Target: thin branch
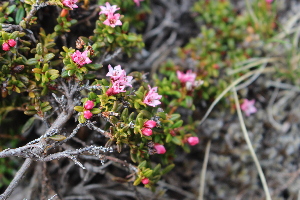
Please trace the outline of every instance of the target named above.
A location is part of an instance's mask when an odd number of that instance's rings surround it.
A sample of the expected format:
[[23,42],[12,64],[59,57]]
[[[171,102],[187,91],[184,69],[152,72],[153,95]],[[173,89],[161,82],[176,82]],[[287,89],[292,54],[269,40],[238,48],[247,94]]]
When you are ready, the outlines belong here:
[[20,169],[19,170],[16,174],[15,176],[8,187],[6,188],[5,192],[1,195],[0,196],[0,200],[6,200],[11,194],[20,181],[23,177],[26,172],[31,164],[32,164],[33,160],[28,158],[27,158]]

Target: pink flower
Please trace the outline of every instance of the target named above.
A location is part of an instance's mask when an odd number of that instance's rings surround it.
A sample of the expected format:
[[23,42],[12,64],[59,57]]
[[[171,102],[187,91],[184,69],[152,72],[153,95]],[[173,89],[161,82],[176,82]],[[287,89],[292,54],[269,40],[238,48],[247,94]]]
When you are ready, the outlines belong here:
[[150,128],[154,128],[156,126],[156,122],[152,120],[149,120],[145,122],[143,126],[143,127]]
[[16,45],[16,41],[14,39],[10,39],[9,38],[8,43],[10,47],[14,47]]
[[108,66],[109,72],[105,75],[110,77],[112,81],[118,80],[124,77],[125,75],[126,77],[126,73],[125,70],[122,70],[120,65],[118,65],[113,68],[112,67],[110,64]]
[[74,8],[78,8],[78,6],[76,4],[78,0],[63,0],[63,5],[69,7],[72,11],[73,9]]
[[144,103],[150,106],[154,107],[160,104],[162,103],[159,101],[162,97],[162,95],[158,95],[157,91],[157,87],[151,88],[150,85],[148,85],[149,89],[149,91],[145,97],[143,101],[143,103]]
[[126,92],[125,87],[127,85],[123,84],[126,83],[119,80],[116,81],[114,81],[112,87],[107,90],[106,94],[109,96],[117,94],[121,92]]
[[157,154],[164,154],[166,151],[165,147],[163,145],[156,143],[154,146],[155,150],[156,148]]
[[72,60],[81,67],[82,66],[86,64],[88,64],[92,62],[87,55],[88,53],[88,51],[84,51],[82,54],[79,50],[75,50],[77,51],[71,55]]
[[144,178],[140,181],[145,185],[148,184],[150,182],[148,178]]
[[117,8],[117,5],[115,5],[111,6],[108,1],[107,3],[106,1],[106,7],[104,6],[100,6],[101,11],[100,11],[99,15],[102,14],[108,15],[109,14],[115,14],[113,13],[121,8]]
[[196,73],[194,73],[190,70],[189,69],[186,73],[186,74],[180,71],[177,71],[177,76],[181,83],[192,82],[194,82],[196,78]]
[[118,93],[122,92],[126,92],[125,87],[127,85],[124,84],[125,82],[118,80],[114,82],[113,83],[112,87],[115,92]]
[[133,0],[135,4],[139,7],[140,5],[140,1],[145,1],[143,0]]
[[90,100],[89,100],[85,103],[84,108],[88,110],[89,110],[93,108],[94,106],[94,102]]
[[199,138],[197,137],[189,137],[187,140],[190,145],[193,146],[199,143]]
[[148,128],[142,128],[141,130],[143,135],[147,136],[151,136],[152,134],[152,129]]
[[255,102],[255,100],[251,100],[249,101],[248,99],[244,99],[244,101],[241,105],[241,110],[243,110],[244,111],[246,116],[248,116],[253,113],[257,112],[257,110],[254,106]]
[[112,87],[107,90],[106,94],[109,96],[117,94],[121,92],[126,92],[125,87],[127,86],[132,87],[131,82],[133,78],[132,76],[126,76],[126,74],[125,70],[122,70],[120,65],[115,66],[115,68],[112,68],[110,64],[108,67],[109,71],[106,75],[111,77]]
[[3,43],[2,45],[2,49],[5,51],[9,51],[10,49],[10,47],[8,43]]
[[272,0],[266,0],[267,3],[270,4],[274,1]]
[[108,13],[107,18],[103,23],[103,24],[108,25],[114,28],[116,25],[122,25],[122,22],[118,19],[120,18],[120,14],[116,13],[118,14]]
[[83,112],[84,116],[84,118],[89,119],[94,115],[88,110]]

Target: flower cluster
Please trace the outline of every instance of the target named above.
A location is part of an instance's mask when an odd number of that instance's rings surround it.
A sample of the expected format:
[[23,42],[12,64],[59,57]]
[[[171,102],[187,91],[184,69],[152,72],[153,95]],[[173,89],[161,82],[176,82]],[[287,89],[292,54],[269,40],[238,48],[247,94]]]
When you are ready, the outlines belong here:
[[257,110],[254,105],[255,104],[255,100],[252,100],[244,99],[243,103],[241,105],[241,110],[244,111],[246,116],[250,116],[250,114],[258,112],[257,111]]
[[113,28],[118,25],[122,25],[122,22],[118,19],[120,19],[120,15],[121,14],[117,13],[114,12],[120,9],[119,7],[118,9],[116,5],[111,6],[108,1],[107,3],[106,1],[106,6],[100,6],[101,11],[100,11],[99,15],[101,14],[105,14],[107,18],[106,19],[103,23],[104,24],[113,27]]
[[3,43],[2,45],[2,49],[5,51],[9,51],[11,47],[13,47],[16,45],[16,41],[13,39],[9,39],[8,41]]
[[149,90],[149,91],[146,95],[143,101],[143,103],[144,103],[150,106],[154,107],[160,104],[162,103],[159,101],[162,97],[162,95],[158,95],[157,91],[157,87],[151,88],[150,84],[149,86],[148,84]]
[[183,85],[187,88],[188,91],[190,91],[199,86],[203,84],[203,82],[202,80],[198,80],[197,82],[196,77],[196,73],[194,73],[190,70],[189,69],[186,73],[180,72],[182,71],[177,71],[177,77],[182,84]]
[[147,136],[151,136],[152,134],[152,127],[153,129],[156,125],[156,122],[152,120],[149,120],[145,122],[142,129],[141,130],[143,135]]
[[62,2],[64,6],[66,6],[70,8],[72,11],[73,9],[74,8],[78,8],[78,6],[76,4],[78,0],[63,0],[63,2]]
[[84,105],[84,107],[85,111],[84,109],[83,114],[84,118],[89,119],[93,116],[92,112],[89,110],[93,109],[94,105],[94,102],[90,100],[88,100]]
[[86,64],[88,64],[92,62],[89,58],[88,55],[88,51],[85,51],[81,53],[79,50],[75,50],[77,51],[71,55],[72,60],[80,67],[81,67]]
[[133,86],[129,83],[132,81],[133,77],[131,76],[126,76],[126,74],[125,70],[122,70],[120,65],[115,66],[113,69],[111,65],[108,66],[109,72],[105,75],[108,76],[111,78],[112,86],[106,92],[107,95],[109,96],[117,94],[121,92],[126,92],[125,87],[127,86],[131,87]]

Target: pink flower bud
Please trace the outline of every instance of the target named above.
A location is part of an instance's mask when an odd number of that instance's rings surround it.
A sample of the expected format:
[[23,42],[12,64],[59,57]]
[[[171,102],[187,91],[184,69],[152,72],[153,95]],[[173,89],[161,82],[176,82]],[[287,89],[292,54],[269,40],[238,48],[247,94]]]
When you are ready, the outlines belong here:
[[176,136],[176,132],[174,130],[170,130],[170,134],[173,136]]
[[151,136],[152,134],[152,130],[149,128],[142,128],[141,130],[143,135],[147,136]]
[[199,138],[197,137],[189,137],[187,140],[190,145],[193,146],[199,143]]
[[156,122],[152,120],[149,120],[145,122],[143,126],[143,127],[150,128],[154,128],[156,126]]
[[86,111],[84,111],[84,118],[89,119],[94,115],[88,110]]
[[144,178],[140,181],[145,185],[148,184],[150,182],[148,178]]
[[166,151],[165,147],[163,145],[156,143],[154,146],[155,150],[156,148],[157,154],[164,154]]
[[93,108],[94,106],[94,102],[90,100],[89,100],[85,103],[84,108],[88,110],[89,110]]
[[114,88],[109,88],[106,92],[107,95],[110,96],[111,96],[119,93],[117,92],[116,92]]
[[14,39],[10,39],[9,38],[8,43],[10,47],[14,47],[16,45],[16,41]]
[[2,45],[2,49],[5,51],[9,51],[10,49],[10,47],[8,43],[3,43]]

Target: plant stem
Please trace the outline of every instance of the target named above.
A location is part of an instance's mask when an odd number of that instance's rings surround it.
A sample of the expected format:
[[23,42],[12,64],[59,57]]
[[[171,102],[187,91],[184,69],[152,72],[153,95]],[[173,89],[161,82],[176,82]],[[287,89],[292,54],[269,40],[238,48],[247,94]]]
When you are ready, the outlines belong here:
[[266,197],[267,200],[271,200],[270,192],[269,191],[265,177],[259,162],[255,152],[252,145],[246,129],[245,125],[241,111],[240,106],[238,99],[237,93],[235,87],[233,87],[232,91],[233,89],[234,96],[237,112],[241,127],[245,140],[247,144],[252,157],[257,168],[265,193]]

